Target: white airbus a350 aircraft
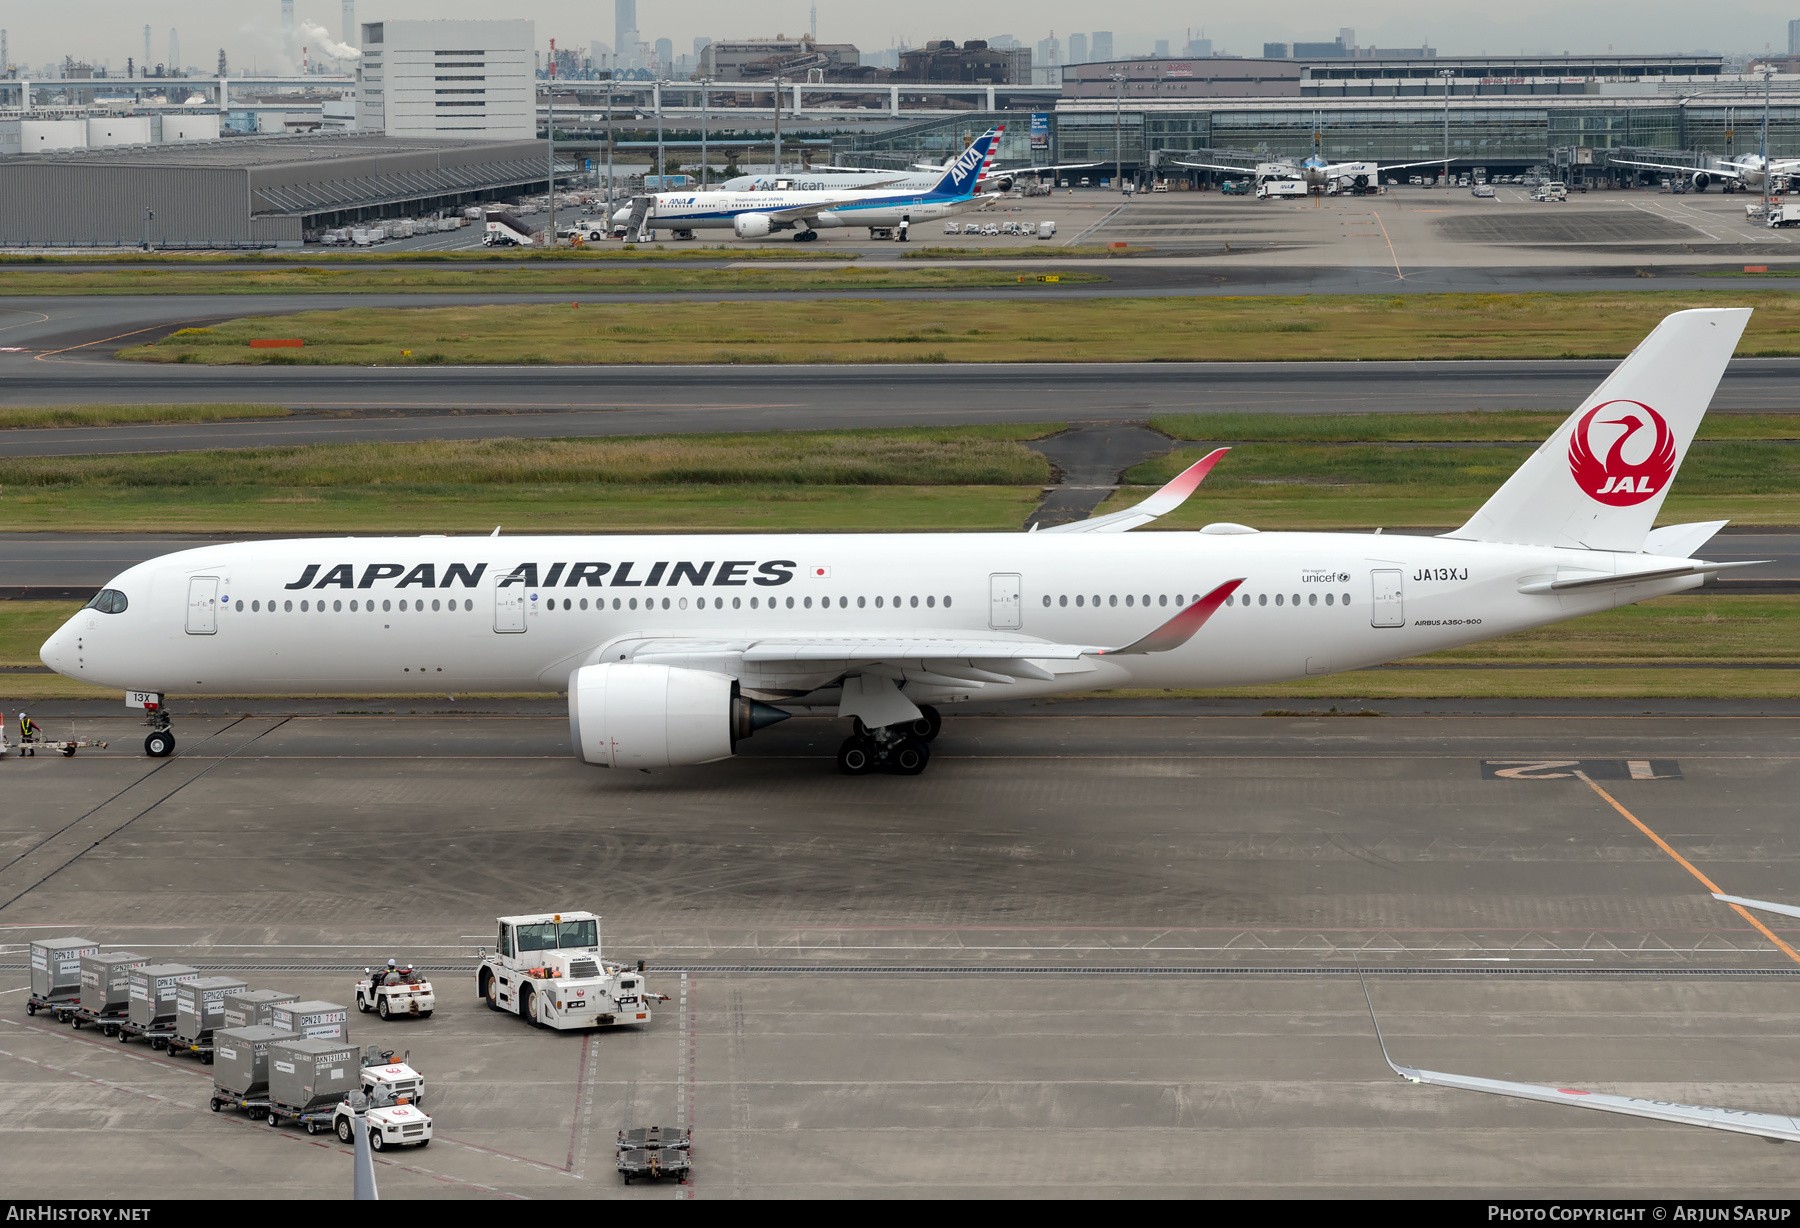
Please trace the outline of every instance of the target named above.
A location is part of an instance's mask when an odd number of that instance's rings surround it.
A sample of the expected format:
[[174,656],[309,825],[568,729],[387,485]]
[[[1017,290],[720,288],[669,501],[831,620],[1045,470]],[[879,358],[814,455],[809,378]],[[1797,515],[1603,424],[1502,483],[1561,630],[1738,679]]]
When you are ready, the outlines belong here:
[[148,754],[168,755],[175,745],[163,694],[567,691],[574,751],[591,765],[649,768],[724,760],[745,736],[799,709],[855,720],[838,758],[845,772],[923,770],[942,706],[984,696],[1029,697],[1121,687],[1211,687],[1266,683],[1359,668],[1498,636],[1693,587],[1727,566],[1690,557],[1724,522],[1650,528],[1751,313],[1732,309],[1683,311],[1668,317],[1461,528],[1440,538],[1340,533],[1264,533],[1225,523],[1193,532],[1129,533],[1180,505],[1222,455],[1210,454],[1143,503],[1124,511],[1035,533],[357,538],[213,545],[164,556],[126,570],[42,646],[42,661],[67,677],[128,690],[128,703],[149,707]]

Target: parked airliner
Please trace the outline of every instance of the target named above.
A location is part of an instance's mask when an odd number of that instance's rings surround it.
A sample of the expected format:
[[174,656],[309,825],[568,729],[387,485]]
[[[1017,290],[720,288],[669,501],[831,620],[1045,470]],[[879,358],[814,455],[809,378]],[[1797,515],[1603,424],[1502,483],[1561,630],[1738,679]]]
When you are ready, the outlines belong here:
[[130,567],[42,645],[42,661],[65,676],[119,689],[149,714],[148,754],[169,755],[175,744],[164,694],[567,691],[574,751],[596,766],[653,768],[722,760],[758,728],[802,710],[854,721],[837,759],[845,772],[923,770],[944,708],[979,696],[1034,697],[1121,687],[1212,687],[1271,683],[1373,666],[1686,589],[1731,566],[1691,557],[1724,522],[1651,528],[1749,316],[1748,309],[1678,311],[1663,322],[1460,529],[1442,536],[1265,532],[1223,523],[1192,532],[1130,533],[1181,505],[1224,453],[1209,454],[1144,502],[1120,512],[1032,533],[352,538],[208,545]]
[[700,229],[732,229],[738,238],[761,238],[778,231],[795,230],[795,241],[815,241],[821,228],[854,227],[894,228],[903,220],[916,224],[939,219],[986,203],[981,185],[1003,128],[986,131],[926,186],[862,187],[849,186],[825,190],[685,191],[659,193],[650,197],[647,216],[637,213],[641,197],[614,213],[614,229],[629,226],[634,215],[643,217],[646,226],[682,233]]

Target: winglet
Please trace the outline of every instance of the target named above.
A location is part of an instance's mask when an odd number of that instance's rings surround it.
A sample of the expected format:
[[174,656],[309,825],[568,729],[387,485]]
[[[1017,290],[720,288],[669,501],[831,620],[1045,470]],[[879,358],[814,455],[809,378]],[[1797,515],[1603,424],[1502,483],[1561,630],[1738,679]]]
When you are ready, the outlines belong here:
[[1143,501],[1124,510],[1099,517],[1052,526],[1042,531],[1057,533],[1122,532],[1130,530],[1175,510],[1190,497],[1212,469],[1231,448],[1227,447],[1214,450],[1183,471]]
[[1136,642],[1121,648],[1101,650],[1093,655],[1139,655],[1172,650],[1185,644],[1234,593],[1245,580],[1241,578],[1225,582],[1178,613],[1172,618]]

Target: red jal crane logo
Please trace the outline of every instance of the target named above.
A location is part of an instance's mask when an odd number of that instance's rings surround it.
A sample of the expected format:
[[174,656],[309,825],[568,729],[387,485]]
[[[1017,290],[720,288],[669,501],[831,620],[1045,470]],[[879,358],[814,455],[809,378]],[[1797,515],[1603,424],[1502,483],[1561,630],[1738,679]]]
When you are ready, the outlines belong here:
[[[1676,449],[1672,431],[1660,413],[1640,402],[1620,399],[1600,404],[1583,416],[1574,431],[1569,450],[1569,463],[1576,483],[1587,495],[1604,504],[1620,507],[1637,505],[1663,491],[1676,468]],[[1589,430],[1595,426],[1612,426],[1625,428],[1612,441],[1603,460],[1595,453]],[[1625,447],[1649,427],[1655,435],[1641,461],[1626,460]],[[1641,438],[1632,452],[1637,453],[1643,447]]]

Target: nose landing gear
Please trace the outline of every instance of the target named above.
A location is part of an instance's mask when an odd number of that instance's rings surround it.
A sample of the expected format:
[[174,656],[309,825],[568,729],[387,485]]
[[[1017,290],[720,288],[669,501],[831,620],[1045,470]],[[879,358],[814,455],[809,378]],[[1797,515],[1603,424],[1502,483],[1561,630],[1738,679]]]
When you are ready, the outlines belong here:
[[145,738],[144,747],[146,755],[159,758],[166,757],[172,754],[175,747],[175,740],[172,730],[172,720],[168,713],[159,706],[147,711],[146,721],[152,732]]

